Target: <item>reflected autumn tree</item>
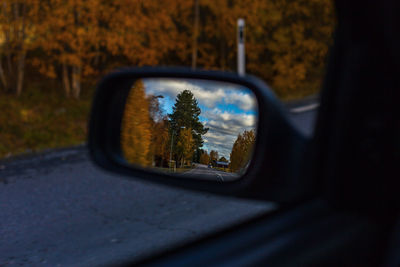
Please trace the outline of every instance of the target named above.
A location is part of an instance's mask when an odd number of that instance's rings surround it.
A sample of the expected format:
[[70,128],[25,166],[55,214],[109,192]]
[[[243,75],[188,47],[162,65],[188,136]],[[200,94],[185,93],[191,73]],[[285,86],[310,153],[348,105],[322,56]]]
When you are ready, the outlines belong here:
[[218,160],[218,151],[215,150],[211,150],[210,153],[210,160],[212,163],[214,167],[215,167],[217,163],[216,163]]
[[219,160],[221,162],[229,163],[227,162],[229,162],[226,158],[222,156]]
[[168,145],[169,137],[169,123],[166,115],[164,115],[159,103],[158,99],[163,97],[151,95],[146,96],[143,83],[140,79],[133,86],[126,102],[125,112],[122,126],[121,141],[122,150],[126,160],[131,163],[144,166],[166,167],[168,163],[169,151]]
[[195,141],[193,137],[192,130],[191,128],[186,128],[181,130],[177,141],[176,150],[181,163],[180,164],[182,167],[186,163],[190,164],[191,159],[192,160],[195,148]]
[[208,165],[210,162],[210,157],[207,151],[205,150],[201,150],[200,157],[200,161],[199,159],[200,164]]
[[169,138],[169,126],[168,117],[164,113],[160,105],[159,99],[164,97],[161,95],[150,95],[147,97],[149,104],[149,109],[151,125],[151,131],[152,139],[151,137],[150,159],[152,163],[152,166],[159,167],[168,167],[169,152],[169,148],[168,144]]
[[249,131],[245,130],[242,134],[239,134],[235,142],[234,142],[230,156],[231,163],[230,164],[230,168],[231,170],[236,172],[241,170],[241,169],[245,168],[251,159],[253,149],[255,142],[255,130],[251,130]]
[[146,97],[143,82],[139,79],[133,86],[129,94],[125,107],[125,111],[122,123],[121,136],[121,145],[124,157],[130,163],[142,166],[149,166],[151,163],[149,152],[150,152],[152,138],[151,131],[151,123],[149,111],[149,103]]
[[168,120],[164,118],[160,121],[156,122],[153,122],[152,129],[151,154],[151,158],[153,166],[158,167],[167,167],[169,158],[169,135]]

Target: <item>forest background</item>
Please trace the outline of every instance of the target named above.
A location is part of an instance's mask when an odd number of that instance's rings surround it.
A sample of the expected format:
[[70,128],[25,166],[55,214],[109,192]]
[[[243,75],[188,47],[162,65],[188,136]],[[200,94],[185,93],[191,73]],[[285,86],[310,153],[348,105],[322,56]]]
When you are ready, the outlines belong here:
[[16,154],[49,148],[67,146],[84,142],[86,137],[88,113],[96,82],[105,74],[121,66],[170,65],[188,66],[193,68],[214,69],[229,71],[236,71],[236,25],[238,17],[246,20],[245,34],[246,46],[246,71],[262,78],[270,85],[278,96],[285,100],[298,98],[318,92],[324,71],[324,67],[334,25],[334,15],[332,2],[324,0],[251,0],[116,0],[112,1],[96,0],[26,0],[22,1],[2,0],[0,4],[0,158]]

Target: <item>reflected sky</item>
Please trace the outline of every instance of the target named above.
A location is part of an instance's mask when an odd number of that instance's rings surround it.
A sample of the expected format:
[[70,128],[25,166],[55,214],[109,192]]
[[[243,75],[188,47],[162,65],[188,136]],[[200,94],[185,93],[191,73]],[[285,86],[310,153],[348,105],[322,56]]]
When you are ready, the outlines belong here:
[[194,95],[202,112],[199,117],[201,121],[209,130],[207,134],[203,136],[204,144],[203,149],[210,151],[217,150],[220,157],[223,156],[229,160],[229,156],[234,142],[239,134],[246,130],[255,129],[258,115],[256,97],[248,88],[229,83],[189,79],[159,78],[147,78],[142,80],[145,86],[146,94],[157,95],[161,95],[165,98],[158,99],[165,114],[170,114],[177,95],[184,90],[190,90]]

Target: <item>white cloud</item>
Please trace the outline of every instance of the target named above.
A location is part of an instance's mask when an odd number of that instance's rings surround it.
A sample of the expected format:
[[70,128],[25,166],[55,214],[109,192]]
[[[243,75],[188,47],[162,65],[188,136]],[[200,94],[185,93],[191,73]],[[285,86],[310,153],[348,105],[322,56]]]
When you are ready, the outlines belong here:
[[229,94],[226,99],[226,102],[231,104],[235,104],[239,106],[242,109],[247,111],[250,110],[254,110],[254,107],[257,105],[255,97],[249,94],[247,94],[239,92],[234,92],[236,93]]
[[215,108],[218,103],[226,103],[236,105],[243,110],[248,111],[256,109],[257,105],[255,96],[252,95],[251,91],[247,88],[228,83],[211,81],[176,79],[160,79],[162,78],[152,79],[143,79],[146,86],[147,93],[157,95],[162,93],[168,95],[171,99],[175,99],[180,92],[187,89],[191,91],[199,102],[209,108]]
[[244,114],[246,113],[239,114],[231,113],[224,111],[223,112],[216,108],[211,111],[206,111],[204,115],[209,121],[205,123],[226,134],[237,134],[246,130],[251,129],[256,127],[257,119],[256,114]]

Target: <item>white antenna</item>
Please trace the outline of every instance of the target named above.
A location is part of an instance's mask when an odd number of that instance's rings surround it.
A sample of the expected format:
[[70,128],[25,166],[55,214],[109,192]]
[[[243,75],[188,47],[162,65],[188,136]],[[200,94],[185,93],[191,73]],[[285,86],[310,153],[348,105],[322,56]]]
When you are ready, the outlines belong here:
[[243,76],[245,75],[245,38],[244,34],[245,20],[243,19],[238,19],[237,23],[238,27],[237,34],[238,45],[237,62],[238,75]]

